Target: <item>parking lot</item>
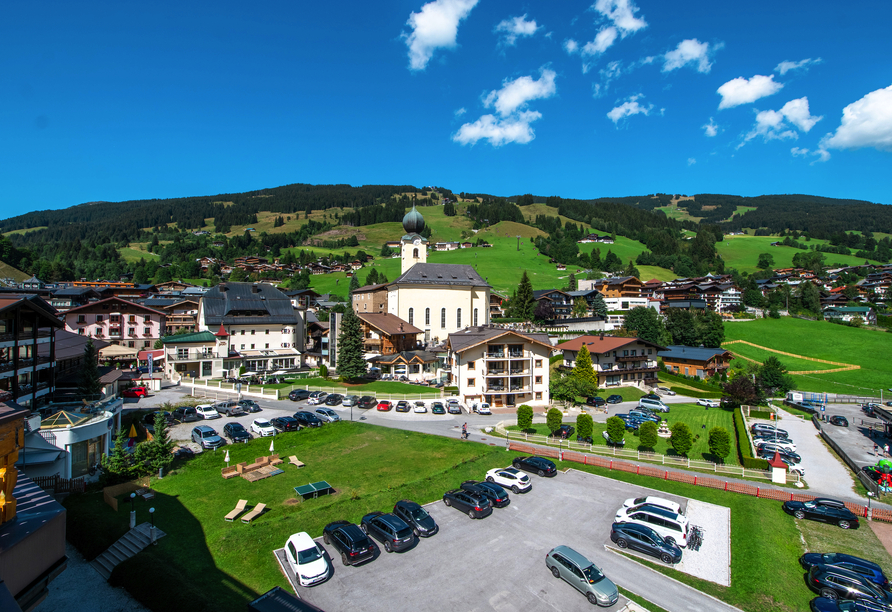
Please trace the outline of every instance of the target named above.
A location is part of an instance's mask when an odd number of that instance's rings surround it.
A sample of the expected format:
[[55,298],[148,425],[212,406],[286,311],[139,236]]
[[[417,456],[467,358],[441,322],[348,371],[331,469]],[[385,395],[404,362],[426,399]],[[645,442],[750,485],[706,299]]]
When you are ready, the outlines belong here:
[[[426,507],[442,529],[435,537],[419,540],[413,548],[401,553],[380,553],[375,560],[356,567],[345,567],[338,561],[333,564],[333,574],[326,582],[311,588],[298,587],[299,596],[323,609],[373,612],[400,609],[432,609],[443,608],[501,612],[555,610],[592,610],[591,604],[570,585],[551,576],[544,563],[546,553],[559,543],[571,546],[600,566],[611,580],[670,611],[731,610],[735,609],[607,549],[610,527],[616,510],[626,498],[653,493],[646,489],[572,470],[549,479],[533,477],[533,490],[525,494],[511,495],[511,504],[478,521],[438,501]],[[688,500],[669,495],[660,494],[685,506]],[[626,604],[623,597],[611,609],[619,610]]]

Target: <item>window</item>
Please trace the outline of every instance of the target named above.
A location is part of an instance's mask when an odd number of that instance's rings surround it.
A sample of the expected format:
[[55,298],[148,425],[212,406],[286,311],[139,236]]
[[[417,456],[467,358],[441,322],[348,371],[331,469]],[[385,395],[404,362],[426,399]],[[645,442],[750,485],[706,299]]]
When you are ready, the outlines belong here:
[[265,331],[265,335],[269,335],[269,329],[266,329]]
[[128,347],[131,348],[135,348],[135,342],[133,341],[128,341]]
[[476,379],[474,378],[468,378],[468,386],[475,386]]
[[542,392],[536,392],[535,395],[535,399],[538,400],[542,400]]
[[252,328],[251,333],[252,336],[255,335],[255,330],[253,329]]
[[269,349],[269,343],[265,343],[265,349]]
[[535,384],[542,384],[542,376],[536,376],[535,379]]
[[99,323],[103,322],[104,318],[103,315],[99,314],[101,315],[96,315],[96,322]]
[[240,347],[241,350],[244,350],[245,348],[245,344],[241,344]]
[[243,328],[241,331],[241,335],[245,335],[245,331]]
[[255,344],[251,344],[250,347],[252,350],[255,349]]
[[84,330],[83,328],[79,328],[78,330],[78,334],[80,335],[84,335]]
[[652,349],[648,349],[647,351],[647,355],[652,355]]
[[120,321],[120,315],[116,315],[112,314],[114,315],[110,315],[109,320],[110,322],[115,323],[119,323]]
[[442,307],[441,312],[441,328],[445,329],[446,325],[446,309]]
[[408,323],[411,325],[415,324],[414,323],[414,308],[409,308],[408,313]]
[[136,316],[134,315],[129,315],[128,320],[128,322],[135,323],[136,321]]
[[478,309],[474,307],[473,312],[473,321],[472,325],[477,327],[478,323]]
[[461,308],[458,308],[456,312],[456,327],[460,329],[462,325],[461,321],[462,317],[462,312]]
[[145,329],[144,327],[144,335],[151,335],[151,328],[146,327]]
[[430,326],[430,308],[426,308],[425,311],[425,326]]
[[542,361],[541,359],[537,359],[536,361],[535,359],[535,367],[538,368],[542,367]]
[[475,361],[471,361],[467,363],[469,371],[470,370],[474,370],[475,368]]
[[149,314],[145,315],[144,316],[144,322],[148,323],[151,322],[151,315],[147,315]]
[[79,314],[77,319],[77,323],[81,323],[81,324],[86,322],[86,318],[85,315],[81,314]]
[[414,248],[413,251],[413,258],[416,258],[416,260],[419,256],[419,250],[418,248]]

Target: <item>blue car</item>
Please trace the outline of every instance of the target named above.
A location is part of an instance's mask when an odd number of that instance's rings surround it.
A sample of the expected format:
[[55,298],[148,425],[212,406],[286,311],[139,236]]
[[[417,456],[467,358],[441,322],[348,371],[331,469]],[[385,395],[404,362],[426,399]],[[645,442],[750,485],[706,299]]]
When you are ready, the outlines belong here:
[[880,566],[870,561],[842,553],[806,553],[800,557],[799,561],[804,570],[808,571],[814,565],[825,565],[854,572],[864,577],[885,590],[889,590],[889,581]]

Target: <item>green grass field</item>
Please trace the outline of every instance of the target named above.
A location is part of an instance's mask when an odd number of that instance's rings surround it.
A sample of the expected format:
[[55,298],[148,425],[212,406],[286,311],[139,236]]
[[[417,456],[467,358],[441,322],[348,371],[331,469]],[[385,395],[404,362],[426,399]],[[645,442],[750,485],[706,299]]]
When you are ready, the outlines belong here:
[[9,265],[4,262],[0,261],[0,278],[10,278],[17,282],[27,281],[31,276]]
[[3,235],[6,236],[21,234],[26,234],[30,232],[41,230],[47,228],[47,226],[37,226],[30,228],[26,228],[4,232]]
[[[717,251],[725,261],[726,267],[748,272],[754,272],[758,270],[757,266],[759,255],[764,252],[772,255],[774,259],[774,268],[792,267],[793,256],[797,253],[805,253],[806,251],[787,246],[771,247],[771,243],[780,240],[775,236],[748,236],[725,236],[722,242],[716,244]],[[864,259],[849,255],[839,255],[831,253],[824,253],[826,264],[856,265],[864,263]],[[813,239],[805,244],[829,244],[829,241]]]
[[[862,369],[837,373],[798,375],[794,377],[800,390],[849,394],[863,394],[874,392],[878,396],[880,390],[892,386],[892,361],[888,357],[890,334],[873,330],[854,328],[821,321],[810,321],[786,317],[779,319],[760,319],[756,321],[725,323],[725,340],[742,339],[758,345],[798,355],[858,365]],[[836,366],[776,355],[790,370],[807,369],[830,369]],[[741,344],[731,344],[728,349],[761,361],[769,353]]]
[[138,248],[134,248],[138,245],[131,245],[131,247],[117,249],[123,259],[128,262],[135,262],[144,259],[147,261],[158,260],[160,256]]

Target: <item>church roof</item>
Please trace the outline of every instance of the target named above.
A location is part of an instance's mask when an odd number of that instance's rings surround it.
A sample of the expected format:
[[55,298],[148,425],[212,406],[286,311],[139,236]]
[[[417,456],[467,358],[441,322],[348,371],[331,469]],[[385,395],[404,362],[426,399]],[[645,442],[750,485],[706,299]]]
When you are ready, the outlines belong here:
[[487,287],[491,287],[477,272],[471,265],[432,263],[417,263],[395,280],[392,284],[401,285],[441,285]]
[[425,228],[425,223],[422,215],[416,209],[415,205],[413,205],[412,209],[405,215],[402,221],[403,227],[407,234],[420,233]]

